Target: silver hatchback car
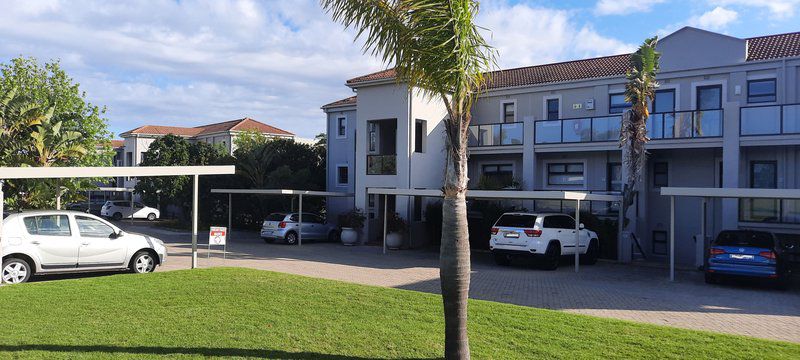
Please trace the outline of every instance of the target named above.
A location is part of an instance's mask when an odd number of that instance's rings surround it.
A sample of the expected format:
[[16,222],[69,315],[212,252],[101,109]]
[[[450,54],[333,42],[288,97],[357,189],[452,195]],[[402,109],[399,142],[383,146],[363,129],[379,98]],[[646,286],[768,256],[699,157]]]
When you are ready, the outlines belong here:
[[299,218],[299,213],[274,213],[269,215],[262,225],[260,233],[261,238],[266,242],[270,243],[280,239],[284,240],[288,244],[293,245],[298,243],[298,230],[300,230],[302,235],[302,240],[321,240],[336,241],[339,234],[338,229],[332,224],[326,223],[323,218],[315,214],[307,213],[303,213],[302,222],[302,229],[300,229]]

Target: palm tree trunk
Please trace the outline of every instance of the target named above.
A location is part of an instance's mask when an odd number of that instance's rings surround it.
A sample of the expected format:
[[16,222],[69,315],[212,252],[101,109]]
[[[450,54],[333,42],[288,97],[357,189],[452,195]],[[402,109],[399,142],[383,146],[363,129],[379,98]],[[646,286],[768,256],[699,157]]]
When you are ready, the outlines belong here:
[[445,359],[470,359],[470,354],[467,330],[467,304],[470,281],[471,266],[466,204],[467,172],[466,137],[462,135],[461,126],[455,125],[456,130],[451,133],[449,137],[452,147],[448,148],[449,153],[445,175],[442,214],[443,221],[440,254],[440,274],[445,323]]

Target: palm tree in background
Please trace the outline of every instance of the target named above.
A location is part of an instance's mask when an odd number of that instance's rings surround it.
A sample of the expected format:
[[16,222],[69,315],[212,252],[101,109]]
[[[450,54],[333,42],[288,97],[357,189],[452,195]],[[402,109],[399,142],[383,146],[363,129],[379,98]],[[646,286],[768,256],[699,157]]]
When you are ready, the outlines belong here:
[[397,82],[407,84],[410,94],[417,92],[431,99],[442,100],[448,115],[444,122],[446,142],[446,161],[442,191],[444,196],[442,238],[440,252],[440,274],[445,323],[445,358],[450,359],[468,359],[470,355],[467,333],[467,302],[470,279],[470,255],[466,208],[467,174],[467,135],[471,117],[470,110],[475,99],[486,83],[486,72],[494,68],[496,53],[485,41],[473,21],[479,9],[476,0],[321,0],[321,6],[338,22],[357,31],[357,38],[364,40],[363,51],[379,58],[386,64],[395,68]]
[[650,114],[649,107],[655,96],[655,90],[659,85],[656,80],[656,76],[660,68],[659,63],[660,53],[655,50],[658,38],[654,37],[646,40],[631,57],[631,66],[626,75],[628,81],[625,87],[625,99],[633,106],[623,114],[620,136],[620,146],[623,150],[623,162],[628,170],[623,191],[623,203],[625,216],[623,228],[627,228],[629,221],[627,214],[628,210],[634,203],[637,193],[635,189],[636,185],[641,179],[641,175],[646,162],[646,154],[645,145],[648,140],[647,133],[647,120]]

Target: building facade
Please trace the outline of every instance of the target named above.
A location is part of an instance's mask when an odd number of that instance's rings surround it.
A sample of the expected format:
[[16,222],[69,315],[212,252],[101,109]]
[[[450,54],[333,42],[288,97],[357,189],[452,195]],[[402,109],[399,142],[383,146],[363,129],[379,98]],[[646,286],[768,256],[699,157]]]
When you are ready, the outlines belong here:
[[[668,255],[669,199],[658,194],[663,186],[747,188],[800,188],[800,32],[741,39],[686,26],[660,40],[657,48],[662,54],[658,88],[648,124],[647,162],[635,207],[634,231],[644,257],[657,259]],[[625,170],[618,141],[621,115],[629,106],[623,94],[630,54],[610,56],[492,72],[488,89],[473,106],[469,150],[470,187],[475,188],[515,188],[523,190],[572,190],[618,194]],[[428,101],[395,80],[392,69],[346,81],[358,96],[324,106],[328,121],[328,151],[334,167],[347,166],[347,182],[329,167],[329,189],[346,188],[355,193],[354,206],[378,213],[383,205],[366,195],[367,187],[441,188],[444,164],[442,123],[445,113],[441,103]],[[800,205],[791,200],[712,200],[705,209],[709,238],[725,228],[764,228],[783,233],[800,233]],[[700,239],[701,200],[676,198],[676,262],[685,265],[699,265],[708,239]],[[413,199],[396,198],[388,205],[413,222],[423,218]],[[547,201],[522,204],[524,208],[539,211],[571,211],[567,203]],[[590,203],[586,210],[602,216],[616,211],[617,204]],[[625,262],[641,250],[635,245],[629,253],[626,244],[618,257]],[[345,127],[345,137],[335,136]]]

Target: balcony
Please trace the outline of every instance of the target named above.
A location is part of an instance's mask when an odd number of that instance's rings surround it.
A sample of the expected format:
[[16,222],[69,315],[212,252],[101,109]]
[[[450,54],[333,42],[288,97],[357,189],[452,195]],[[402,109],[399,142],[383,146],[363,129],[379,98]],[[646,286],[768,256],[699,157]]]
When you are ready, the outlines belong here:
[[663,113],[652,113],[647,122],[647,134],[649,138],[654,140],[663,139],[677,139],[718,137],[722,137],[724,115],[722,109],[710,110],[682,111]]
[[540,120],[535,122],[535,144],[577,143],[588,142],[617,141],[619,138],[621,123],[621,116],[617,115],[616,116],[594,117],[569,119],[549,120]]
[[800,104],[789,104],[787,105],[779,105],[749,106],[740,108],[740,135],[744,136],[761,135],[800,134]]
[[469,126],[469,130],[468,147],[495,146],[522,145],[524,136],[524,125],[521,121],[514,123],[500,123]]
[[367,155],[367,175],[396,175],[396,155]]

